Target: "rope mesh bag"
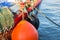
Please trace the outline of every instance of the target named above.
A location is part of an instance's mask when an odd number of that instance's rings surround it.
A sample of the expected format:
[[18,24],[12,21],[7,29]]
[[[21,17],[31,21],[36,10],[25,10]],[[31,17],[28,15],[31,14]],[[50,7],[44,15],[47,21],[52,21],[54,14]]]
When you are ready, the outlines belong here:
[[10,37],[11,29],[13,27],[14,23],[13,15],[8,8],[9,7],[2,7],[0,10],[0,40],[10,40],[9,35]]

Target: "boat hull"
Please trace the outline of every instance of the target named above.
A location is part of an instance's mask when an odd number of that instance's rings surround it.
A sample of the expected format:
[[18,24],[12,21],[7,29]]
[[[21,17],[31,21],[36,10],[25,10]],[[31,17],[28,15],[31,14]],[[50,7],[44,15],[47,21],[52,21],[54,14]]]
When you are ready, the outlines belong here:
[[[15,15],[14,21],[15,23],[15,25],[20,21],[22,20],[22,14],[18,14],[20,15]],[[37,0],[34,5],[36,8],[41,2],[41,0]],[[31,8],[31,7],[26,10],[29,12],[34,9]],[[27,13],[24,13],[24,18],[26,18],[28,16]]]

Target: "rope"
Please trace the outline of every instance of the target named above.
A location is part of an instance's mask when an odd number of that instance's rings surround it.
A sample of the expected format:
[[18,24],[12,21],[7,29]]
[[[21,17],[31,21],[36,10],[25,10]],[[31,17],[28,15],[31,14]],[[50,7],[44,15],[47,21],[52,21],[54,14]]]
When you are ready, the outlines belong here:
[[22,20],[24,20],[24,14],[22,10]]
[[51,22],[57,26],[60,27],[60,25],[55,22],[48,17],[40,10],[40,12],[36,7],[35,10],[37,10],[42,16],[46,18]]

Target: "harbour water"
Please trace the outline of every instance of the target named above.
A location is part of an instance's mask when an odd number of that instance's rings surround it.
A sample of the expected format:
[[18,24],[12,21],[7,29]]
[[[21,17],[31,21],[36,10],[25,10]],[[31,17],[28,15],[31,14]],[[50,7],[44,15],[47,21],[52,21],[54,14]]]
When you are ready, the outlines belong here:
[[[44,17],[40,14],[38,14],[38,17],[40,21],[40,25],[38,30],[39,34],[39,40],[60,40],[60,27],[57,26]],[[45,12],[46,17],[47,16],[56,23],[60,25],[60,0],[42,0],[42,2],[39,6],[39,10],[41,10],[44,14]]]

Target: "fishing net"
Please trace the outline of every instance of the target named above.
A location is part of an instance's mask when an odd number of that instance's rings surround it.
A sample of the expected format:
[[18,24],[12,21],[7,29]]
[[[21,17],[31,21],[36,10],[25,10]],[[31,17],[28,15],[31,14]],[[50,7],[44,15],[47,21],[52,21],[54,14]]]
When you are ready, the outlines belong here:
[[9,7],[2,7],[4,8],[0,8],[0,40],[8,40],[8,36],[10,35],[11,29],[13,27],[14,23],[13,15],[8,8]]

